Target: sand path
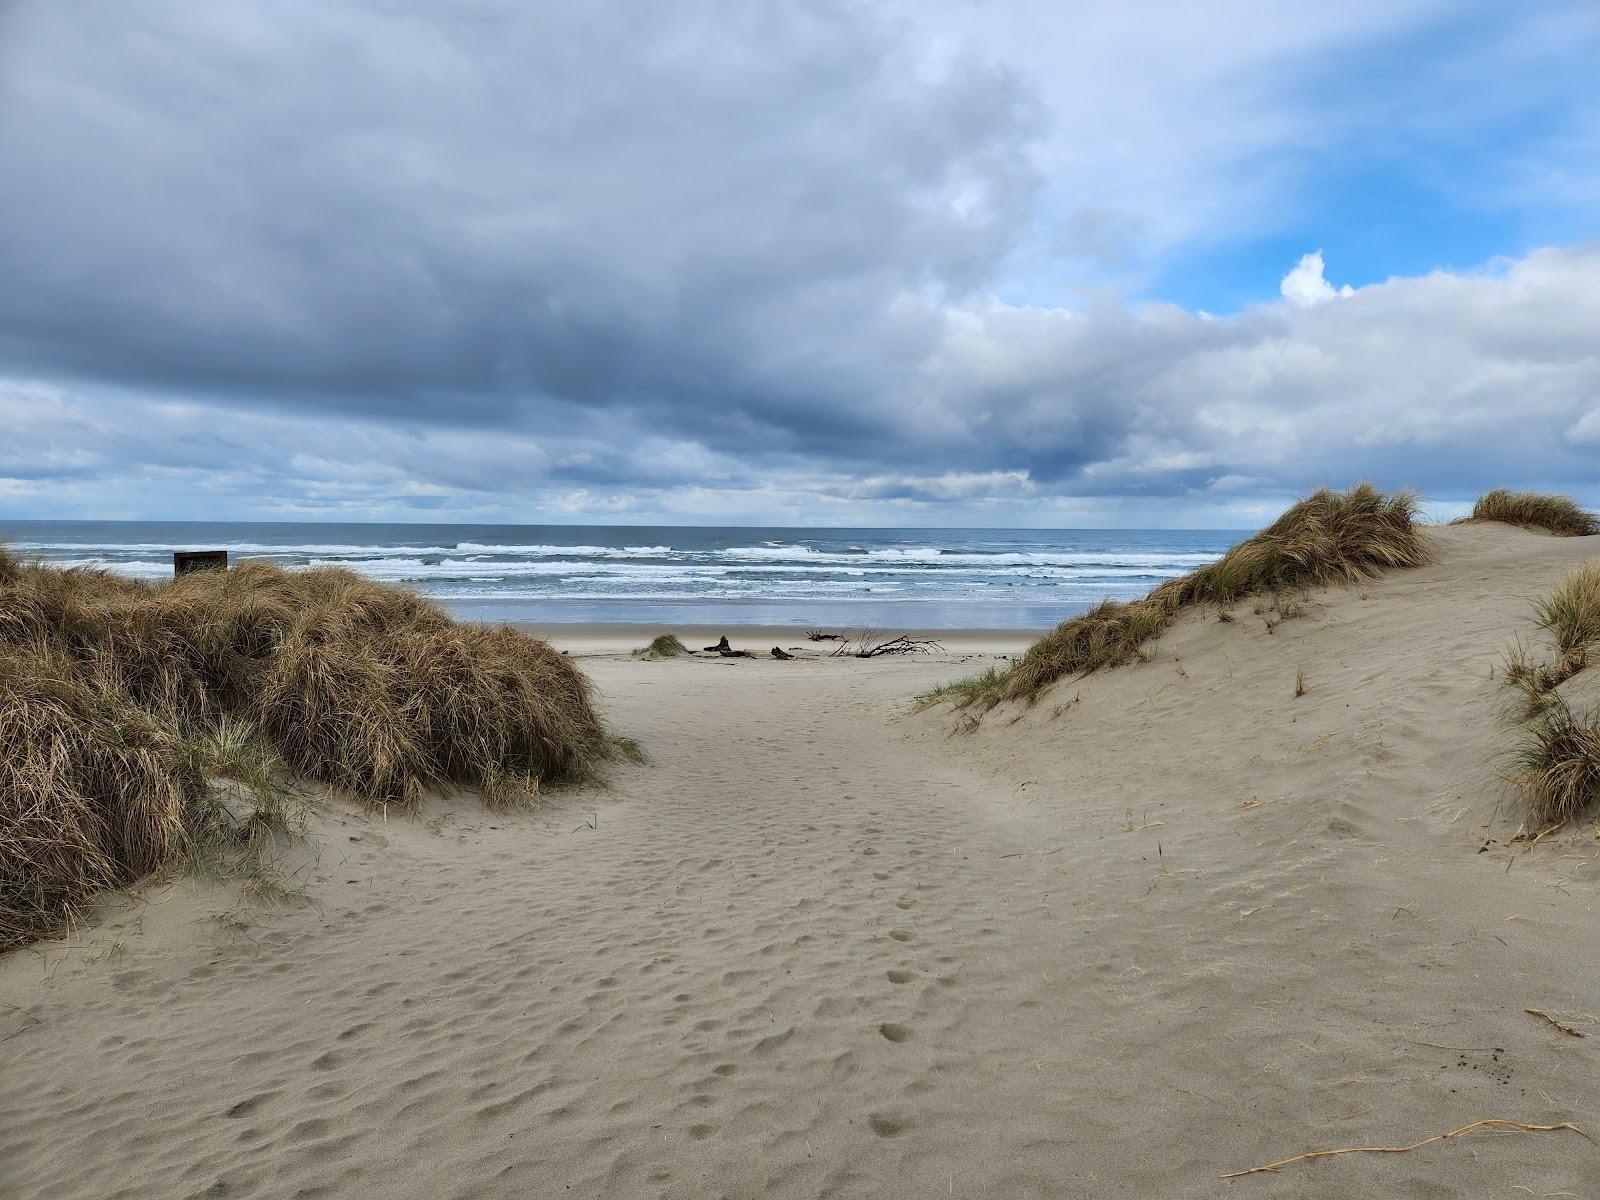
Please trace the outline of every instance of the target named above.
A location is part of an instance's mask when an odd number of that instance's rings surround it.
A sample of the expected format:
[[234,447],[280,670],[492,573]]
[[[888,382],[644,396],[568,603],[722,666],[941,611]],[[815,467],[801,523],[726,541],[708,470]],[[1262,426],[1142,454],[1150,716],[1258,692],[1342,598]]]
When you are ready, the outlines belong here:
[[[171,887],[74,940],[0,961],[0,1087],[0,1195],[7,1197],[1054,1197],[1458,1195],[1600,1194],[1600,1151],[1570,1134],[1488,1135],[1403,1156],[1353,1156],[1225,1183],[1217,1175],[1322,1145],[1407,1142],[1484,1117],[1592,1123],[1600,1112],[1600,1036],[1571,1039],[1521,1010],[1596,1013],[1595,866],[1505,865],[1425,821],[1382,814],[1397,788],[1412,796],[1442,748],[1417,729],[1408,743],[1384,730],[1417,714],[1343,702],[1323,713],[1362,747],[1315,769],[1317,725],[1256,730],[1261,772],[1236,788],[1220,765],[1239,753],[1183,732],[1184,758],[1154,735],[1172,674],[1141,667],[1147,722],[1048,775],[1024,751],[1026,725],[950,740],[942,722],[905,718],[907,694],[958,669],[946,662],[639,662],[590,659],[613,722],[641,737],[654,762],[618,770],[609,792],[555,798],[535,817],[496,818],[464,803],[388,823],[339,807],[319,817],[307,903],[235,925],[212,920],[221,890]],[[1439,678],[1431,704],[1477,704],[1479,663]],[[1129,771],[1131,747],[1167,763]],[[1206,683],[1204,654],[1177,677]]]

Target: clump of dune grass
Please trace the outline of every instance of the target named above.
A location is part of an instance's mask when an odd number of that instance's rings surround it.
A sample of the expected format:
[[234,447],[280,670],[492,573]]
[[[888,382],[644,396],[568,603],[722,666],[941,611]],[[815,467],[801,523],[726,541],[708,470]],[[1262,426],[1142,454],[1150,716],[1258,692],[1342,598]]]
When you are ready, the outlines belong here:
[[1364,482],[1342,492],[1323,489],[1290,507],[1270,526],[1228,550],[1218,561],[1159,586],[1149,597],[1174,608],[1195,604],[1226,605],[1245,597],[1336,584],[1355,584],[1370,581],[1383,569],[1417,567],[1430,561],[1430,554],[1416,524],[1420,501],[1410,492],[1384,493]]
[[1557,654],[1553,661],[1543,661],[1519,641],[1506,651],[1503,663],[1503,679],[1520,692],[1519,715],[1529,719],[1548,707],[1553,690],[1587,667],[1593,647],[1600,642],[1600,563],[1589,563],[1570,573],[1551,595],[1535,604],[1535,618],[1539,627],[1549,635]]
[[1600,534],[1600,516],[1583,509],[1570,497],[1530,492],[1517,492],[1506,489],[1494,489],[1481,496],[1476,502],[1470,516],[1461,520],[1473,522],[1498,522],[1529,528],[1543,529],[1559,536],[1588,536]]
[[954,703],[959,707],[965,707],[997,692],[1002,685],[1003,675],[998,668],[991,666],[982,673],[936,686],[918,695],[914,701],[916,711],[921,711],[942,703]]
[[1600,799],[1600,718],[1593,713],[1579,717],[1557,689],[1587,667],[1592,649],[1600,640],[1600,563],[1589,563],[1570,573],[1551,595],[1534,604],[1535,622],[1549,637],[1557,654],[1552,661],[1543,661],[1519,642],[1506,651],[1502,677],[1519,695],[1510,715],[1522,722],[1520,738],[1512,751],[1512,781],[1526,804],[1528,819],[1543,828],[1563,824]]
[[1059,679],[1122,665],[1137,658],[1145,643],[1159,636],[1175,617],[1175,607],[1152,597],[1127,603],[1108,600],[1081,616],[1068,620],[1036,643],[998,680],[1000,699],[1033,699]]
[[1600,639],[1600,561],[1586,564],[1569,574],[1553,594],[1536,604],[1535,613],[1538,624],[1550,634],[1558,649],[1565,655],[1583,655]]
[[1502,665],[1502,677],[1506,685],[1516,690],[1516,699],[1508,710],[1508,716],[1517,719],[1531,719],[1547,706],[1554,689],[1581,669],[1581,663],[1565,656],[1552,663],[1542,662],[1519,642],[1506,650]]
[[49,646],[0,647],[0,949],[37,937],[76,916],[97,891],[128,884],[179,853],[185,837],[186,816],[200,803],[205,785],[179,743],[143,710]]
[[0,948],[69,920],[97,890],[126,884],[199,844],[281,828],[292,818],[286,785],[296,780],[328,785],[373,805],[411,805],[429,790],[455,786],[478,790],[491,807],[528,803],[544,784],[585,780],[613,747],[592,707],[587,679],[548,644],[511,629],[459,624],[421,597],[336,569],[293,571],[256,563],[150,585],[95,571],[23,563],[0,550]]
[[633,651],[633,657],[651,661],[677,657],[688,656],[691,652],[675,634],[663,634],[657,636],[646,646]]
[[[1431,558],[1416,524],[1418,501],[1411,492],[1384,493],[1364,482],[1342,492],[1324,489],[1296,503],[1266,529],[1234,546],[1217,561],[1159,586],[1144,598],[1126,602],[1108,600],[1088,612],[1069,619],[1035,643],[1009,670],[946,686],[936,698],[922,697],[929,704],[951,699],[959,708],[977,704],[988,709],[1008,700],[1033,702],[1056,681],[1130,663],[1146,655],[1148,645],[1168,628],[1182,609],[1200,604],[1224,608],[1249,595],[1274,595],[1329,584],[1367,582],[1385,569],[1420,566]],[[1301,610],[1291,602],[1282,603],[1279,620]]]
[[1579,717],[1562,697],[1550,692],[1540,710],[1526,721],[1523,738],[1513,753],[1515,769],[1512,778],[1527,807],[1528,819],[1539,827],[1547,827],[1571,821],[1600,800],[1600,720],[1592,713]]

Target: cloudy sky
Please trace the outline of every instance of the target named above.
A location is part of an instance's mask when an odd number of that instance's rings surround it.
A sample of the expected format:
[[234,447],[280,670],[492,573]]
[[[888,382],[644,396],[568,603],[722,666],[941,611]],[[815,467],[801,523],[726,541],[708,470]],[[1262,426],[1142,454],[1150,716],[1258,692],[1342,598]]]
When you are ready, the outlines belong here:
[[1600,503],[1600,11],[1593,1],[1345,0],[1339,4],[925,0],[886,3],[474,0],[0,0],[0,516],[861,524],[1250,526],[1306,488],[1364,478],[1420,488],[1444,510],[1494,484],[1559,488]]

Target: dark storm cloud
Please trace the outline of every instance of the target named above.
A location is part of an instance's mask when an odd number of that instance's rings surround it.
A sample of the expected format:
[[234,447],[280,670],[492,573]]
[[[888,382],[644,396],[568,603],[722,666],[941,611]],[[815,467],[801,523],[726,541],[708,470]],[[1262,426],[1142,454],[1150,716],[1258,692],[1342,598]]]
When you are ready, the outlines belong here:
[[635,410],[657,419],[744,417],[750,432],[795,431],[792,408],[835,409],[846,426],[862,396],[882,385],[884,349],[915,352],[931,335],[928,314],[890,312],[898,294],[954,295],[984,280],[1030,201],[1024,98],[1002,72],[960,62],[933,73],[898,52],[892,33],[852,6],[554,5],[531,20],[523,3],[208,5],[23,3],[13,14],[0,74],[0,274],[13,284],[0,293],[0,348],[12,368],[436,422],[534,422],[550,400]]

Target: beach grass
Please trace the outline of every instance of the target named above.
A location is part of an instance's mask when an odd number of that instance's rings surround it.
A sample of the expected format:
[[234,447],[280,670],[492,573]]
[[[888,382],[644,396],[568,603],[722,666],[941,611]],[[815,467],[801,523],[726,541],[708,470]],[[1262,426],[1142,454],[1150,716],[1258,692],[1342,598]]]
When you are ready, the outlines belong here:
[[1600,562],[1588,563],[1569,574],[1553,593],[1535,606],[1535,615],[1539,626],[1547,632],[1564,656],[1583,656],[1600,638]]
[[1539,710],[1525,722],[1522,738],[1513,751],[1514,781],[1525,804],[1529,821],[1538,829],[1563,824],[1592,807],[1600,798],[1600,716],[1592,712],[1579,716],[1565,699],[1550,691]]
[[[429,789],[476,789],[492,807],[528,803],[543,784],[588,780],[613,747],[591,704],[589,682],[570,661],[539,640],[511,629],[460,624],[420,597],[335,568],[292,571],[257,562],[151,585],[92,570],[26,563],[0,550],[0,948],[30,939],[67,921],[98,891],[127,884],[221,835],[250,838],[290,821],[289,786],[315,782],[375,806],[413,806]],[[219,800],[218,781],[230,781],[235,801]]]
[[1476,502],[1472,512],[1463,522],[1497,522],[1544,530],[1559,536],[1588,536],[1600,534],[1600,516],[1583,509],[1570,496],[1512,491],[1508,489],[1494,489],[1482,495]]
[[663,634],[657,636],[646,646],[633,651],[633,657],[650,661],[687,656],[692,652],[675,634]]
[[[1225,615],[1225,607],[1253,594],[1279,596],[1318,585],[1368,582],[1384,569],[1421,566],[1431,558],[1417,525],[1418,499],[1410,492],[1384,493],[1365,482],[1342,492],[1324,488],[1291,506],[1270,526],[1228,550],[1218,561],[1160,585],[1143,598],[1127,602],[1108,600],[1088,612],[1066,620],[1038,641],[1011,667],[952,684],[918,699],[925,706],[948,700],[963,708],[975,705],[986,710],[1006,701],[1033,702],[1057,681],[1115,667],[1140,659],[1185,608],[1213,604]],[[1300,611],[1292,600],[1280,604],[1282,617]]]
[[1571,572],[1552,593],[1534,604],[1536,625],[1548,635],[1557,654],[1553,661],[1544,661],[1519,642],[1506,651],[1502,677],[1518,694],[1509,716],[1521,723],[1519,737],[1511,751],[1511,779],[1525,804],[1529,821],[1541,827],[1564,824],[1600,799],[1600,713],[1577,714],[1558,688],[1587,668],[1592,649],[1600,640],[1600,562],[1590,562]]

